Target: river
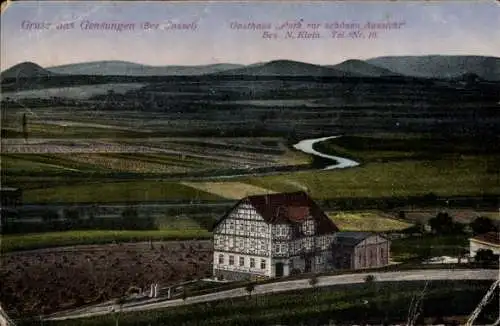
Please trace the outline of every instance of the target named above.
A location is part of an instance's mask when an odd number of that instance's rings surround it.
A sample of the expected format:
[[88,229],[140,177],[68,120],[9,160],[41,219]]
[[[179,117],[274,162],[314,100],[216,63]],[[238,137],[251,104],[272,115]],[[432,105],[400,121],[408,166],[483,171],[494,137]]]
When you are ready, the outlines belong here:
[[331,139],[339,138],[341,136],[330,136],[326,137],[311,139],[305,139],[294,145],[294,148],[303,152],[309,154],[324,158],[329,159],[336,162],[336,164],[330,165],[323,168],[325,170],[337,169],[353,167],[360,165],[358,162],[345,158],[325,154],[317,151],[313,148],[316,143],[324,141]]

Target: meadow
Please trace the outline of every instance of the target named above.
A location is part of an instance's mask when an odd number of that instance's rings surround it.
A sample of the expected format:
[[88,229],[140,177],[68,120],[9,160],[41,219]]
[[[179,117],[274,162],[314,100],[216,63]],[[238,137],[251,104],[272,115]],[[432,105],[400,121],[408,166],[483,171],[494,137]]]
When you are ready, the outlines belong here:
[[333,222],[338,226],[341,231],[366,231],[381,232],[400,231],[408,228],[413,225],[406,221],[400,220],[381,213],[373,212],[329,212],[328,215]]
[[431,192],[440,196],[474,196],[478,195],[500,193],[500,185],[497,180],[497,172],[493,170],[494,159],[489,160],[481,157],[464,157],[451,160],[439,158],[433,160],[419,161],[411,160],[379,163],[375,162],[366,163],[358,167],[337,171],[307,171],[287,173],[286,175],[278,175],[243,178],[239,181],[279,192],[293,191],[308,189],[312,197],[316,199],[323,199],[349,197],[390,197],[426,195]]
[[[183,325],[260,325],[283,324],[290,325],[339,323],[343,324],[384,323],[400,323],[407,320],[408,310],[415,295],[419,295],[425,286],[424,282],[386,282],[380,283],[374,282],[357,285],[329,287],[267,295],[256,295],[246,298],[228,300],[178,307],[140,312],[126,313],[81,319],[47,322],[47,325],[109,325],[116,321],[121,325],[135,325],[139,324],[158,325],[170,324]],[[438,281],[428,284],[422,303],[422,310],[416,322],[427,324],[454,320],[463,322],[474,309],[492,282],[479,281]],[[496,308],[498,296],[483,310],[477,322],[490,322],[496,319]],[[32,325],[28,320],[19,325]]]

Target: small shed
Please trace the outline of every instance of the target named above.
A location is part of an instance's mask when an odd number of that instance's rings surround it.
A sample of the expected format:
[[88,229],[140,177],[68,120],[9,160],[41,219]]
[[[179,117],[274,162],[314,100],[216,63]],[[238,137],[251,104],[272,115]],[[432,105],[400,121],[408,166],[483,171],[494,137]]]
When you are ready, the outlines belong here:
[[500,232],[487,232],[489,233],[481,234],[469,239],[470,248],[469,249],[470,253],[470,257],[476,256],[477,252],[482,249],[483,250],[490,250],[496,255],[500,255]]
[[390,250],[390,241],[381,235],[369,232],[338,232],[335,236],[333,246],[332,246],[334,261],[337,269],[359,269],[383,267],[389,264]]

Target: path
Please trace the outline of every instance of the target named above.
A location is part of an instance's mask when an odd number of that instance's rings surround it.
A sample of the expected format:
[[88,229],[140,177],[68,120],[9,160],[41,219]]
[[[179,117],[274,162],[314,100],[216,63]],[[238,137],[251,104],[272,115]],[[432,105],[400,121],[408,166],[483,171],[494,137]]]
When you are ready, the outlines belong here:
[[[317,287],[364,283],[366,275],[373,275],[376,282],[412,281],[459,280],[496,280],[498,276],[498,271],[493,269],[483,270],[485,269],[478,270],[464,269],[462,270],[419,270],[395,272],[367,273],[348,274],[340,275],[318,277]],[[138,303],[124,304],[121,309],[122,312],[140,311],[178,306],[246,296],[248,294],[244,287],[193,297],[188,297],[185,301],[181,299],[170,300],[160,299],[151,299]],[[108,303],[52,315],[45,319],[50,320],[60,320],[90,317],[109,314],[113,312],[114,306],[112,303]],[[253,294],[275,293],[279,292],[311,288],[308,278],[299,280],[286,281],[256,285]]]

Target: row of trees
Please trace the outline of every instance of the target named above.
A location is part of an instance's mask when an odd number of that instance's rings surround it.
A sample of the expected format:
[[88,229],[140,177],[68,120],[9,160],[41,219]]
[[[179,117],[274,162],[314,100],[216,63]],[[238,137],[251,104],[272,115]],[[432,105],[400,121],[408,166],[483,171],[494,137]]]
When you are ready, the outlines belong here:
[[474,235],[482,234],[490,232],[498,232],[498,226],[490,219],[486,217],[479,217],[475,219],[475,220],[468,224],[461,223],[455,222],[449,214],[445,212],[439,212],[436,217],[430,219],[428,223],[433,233],[440,235],[460,234],[465,232],[466,226],[469,226],[471,230]]

